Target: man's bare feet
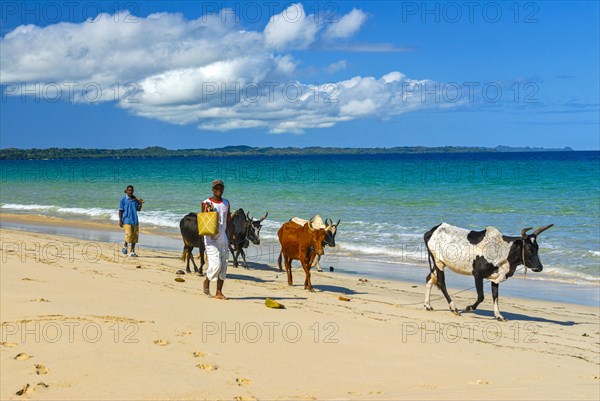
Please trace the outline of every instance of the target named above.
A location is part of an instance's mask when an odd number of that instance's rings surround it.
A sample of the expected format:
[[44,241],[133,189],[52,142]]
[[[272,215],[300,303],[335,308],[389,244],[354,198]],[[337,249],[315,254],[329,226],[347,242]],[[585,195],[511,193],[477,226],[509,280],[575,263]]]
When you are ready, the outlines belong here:
[[223,300],[228,300],[228,299],[222,292],[218,291],[217,292],[214,297],[215,298]]

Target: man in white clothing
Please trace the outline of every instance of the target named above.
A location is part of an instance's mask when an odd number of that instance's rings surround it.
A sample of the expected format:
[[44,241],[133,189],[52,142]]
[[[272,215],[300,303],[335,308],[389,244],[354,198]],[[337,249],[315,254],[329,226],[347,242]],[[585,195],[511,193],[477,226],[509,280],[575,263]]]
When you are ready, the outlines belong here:
[[229,201],[222,197],[224,190],[224,184],[222,180],[217,179],[212,182],[212,188],[213,196],[205,200],[202,204],[202,212],[213,211],[218,212],[219,229],[218,234],[211,236],[204,236],[204,239],[208,261],[208,267],[204,284],[204,293],[210,296],[210,281],[217,281],[217,288],[214,298],[227,300],[222,291],[227,269],[228,243],[226,229],[231,217]]

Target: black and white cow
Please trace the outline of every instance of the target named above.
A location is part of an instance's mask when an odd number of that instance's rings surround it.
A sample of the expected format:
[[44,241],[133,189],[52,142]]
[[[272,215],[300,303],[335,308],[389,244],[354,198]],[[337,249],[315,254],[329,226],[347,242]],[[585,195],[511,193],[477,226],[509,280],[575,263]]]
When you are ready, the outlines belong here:
[[242,256],[245,268],[248,268],[244,248],[248,248],[250,242],[256,245],[260,245],[260,230],[262,226],[262,222],[267,218],[268,212],[261,218],[256,220],[251,217],[249,212],[245,213],[241,208],[232,213],[231,219],[227,227],[227,232],[229,240],[229,248],[233,258],[234,267],[238,267],[238,260],[240,253]]
[[446,267],[459,274],[474,276],[478,298],[472,305],[467,306],[466,311],[473,311],[484,300],[483,279],[488,279],[491,283],[495,319],[505,321],[498,308],[498,291],[499,283],[504,281],[513,275],[518,265],[522,265],[536,272],[542,271],[543,267],[539,259],[537,237],[544,231],[553,226],[553,224],[538,228],[533,234],[526,234],[531,228],[522,229],[520,237],[511,237],[502,235],[497,229],[491,226],[482,231],[472,231],[442,223],[425,233],[424,238],[429,257],[430,273],[426,278],[425,308],[431,311],[430,296],[432,284],[435,284],[441,290],[447,301],[452,312],[460,316],[460,313],[450,297],[446,289],[444,269]]

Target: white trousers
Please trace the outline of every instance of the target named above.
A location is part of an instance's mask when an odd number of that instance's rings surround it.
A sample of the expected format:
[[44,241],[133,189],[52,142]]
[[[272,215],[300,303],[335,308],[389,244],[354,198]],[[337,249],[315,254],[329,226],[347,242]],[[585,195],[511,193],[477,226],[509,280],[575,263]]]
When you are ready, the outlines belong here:
[[228,246],[227,241],[213,241],[205,240],[205,244],[208,266],[206,273],[206,276],[209,281],[215,281],[218,279],[225,281],[228,263],[227,256],[228,258]]

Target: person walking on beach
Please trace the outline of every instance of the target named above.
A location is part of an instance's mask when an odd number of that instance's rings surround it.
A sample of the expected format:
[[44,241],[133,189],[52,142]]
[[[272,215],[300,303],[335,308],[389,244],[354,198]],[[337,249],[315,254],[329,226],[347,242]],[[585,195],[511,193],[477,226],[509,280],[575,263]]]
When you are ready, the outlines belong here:
[[216,292],[214,297],[218,299],[227,299],[222,292],[224,281],[226,277],[228,250],[228,240],[226,232],[227,225],[231,218],[229,201],[222,197],[224,190],[224,184],[222,180],[217,179],[212,182],[212,188],[213,196],[205,200],[202,204],[202,212],[215,211],[218,213],[218,234],[211,236],[204,236],[205,245],[208,262],[208,267],[204,284],[204,293],[210,296],[210,282],[217,282]]
[[128,243],[131,245],[131,250],[130,257],[136,257],[135,248],[139,238],[139,224],[137,212],[142,210],[143,200],[134,196],[134,188],[132,185],[128,185],[124,191],[126,195],[121,198],[119,209],[119,226],[125,229],[125,241],[122,250],[123,254],[127,255]]

